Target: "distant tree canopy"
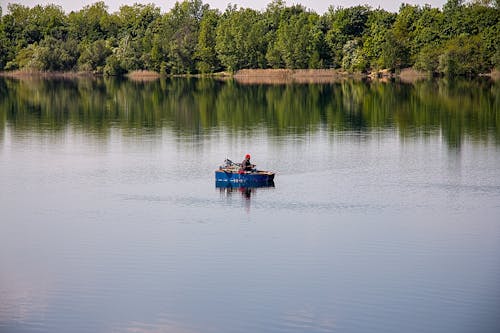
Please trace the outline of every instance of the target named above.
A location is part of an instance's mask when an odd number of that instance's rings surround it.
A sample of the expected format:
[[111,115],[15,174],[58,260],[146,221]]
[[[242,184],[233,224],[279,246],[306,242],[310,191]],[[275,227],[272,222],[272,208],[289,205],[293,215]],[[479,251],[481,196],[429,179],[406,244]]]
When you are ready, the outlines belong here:
[[226,70],[232,72],[241,69],[274,68],[341,68],[348,71],[366,71],[382,69],[398,70],[409,67],[438,74],[470,76],[500,68],[500,0],[450,0],[440,9],[424,6],[402,4],[397,14],[363,5],[347,8],[330,6],[327,12],[320,15],[300,5],[287,6],[284,0],[273,0],[263,12],[229,5],[224,12],[211,8],[200,0],[186,0],[176,3],[170,11],[162,14],[159,7],[152,4],[123,5],[116,13],[109,13],[105,2],[97,2],[78,11],[67,14],[58,6],[52,5],[29,7],[18,4],[9,4],[5,13],[0,10],[0,70],[81,71],[118,75],[135,70],[151,70],[166,74],[210,73]]

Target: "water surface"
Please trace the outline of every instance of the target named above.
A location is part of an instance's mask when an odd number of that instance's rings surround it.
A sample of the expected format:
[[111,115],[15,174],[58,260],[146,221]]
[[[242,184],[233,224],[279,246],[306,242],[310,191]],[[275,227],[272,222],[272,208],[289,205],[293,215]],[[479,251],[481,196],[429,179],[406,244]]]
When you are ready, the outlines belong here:
[[[211,80],[170,80],[143,82],[96,79],[62,80],[0,80],[0,332],[290,332],[497,332],[500,325],[500,85],[486,81],[433,81],[410,84],[348,81],[326,84],[249,85]],[[259,168],[277,171],[274,188],[216,189],[213,171],[227,157],[239,162],[247,152]]]

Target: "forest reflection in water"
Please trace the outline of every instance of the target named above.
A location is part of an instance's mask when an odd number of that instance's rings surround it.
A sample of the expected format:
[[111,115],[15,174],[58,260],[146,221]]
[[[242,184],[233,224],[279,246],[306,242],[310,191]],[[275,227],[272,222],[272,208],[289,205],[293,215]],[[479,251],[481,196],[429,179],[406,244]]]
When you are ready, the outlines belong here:
[[232,80],[226,81],[207,79],[164,79],[147,82],[141,82],[108,78],[49,79],[33,78],[14,79],[0,78],[0,132],[8,125],[13,131],[63,131],[69,128],[100,135],[108,135],[113,127],[121,129],[124,134],[161,131],[166,128],[180,136],[188,135],[194,137],[221,129],[230,131],[251,133],[262,129],[275,136],[294,134],[313,133],[321,128],[331,131],[343,131],[366,132],[396,130],[401,138],[441,135],[450,148],[458,148],[466,137],[477,142],[500,144],[500,84],[486,79],[468,81],[464,80],[449,81],[445,79],[421,81],[410,84],[394,82],[373,82],[358,80],[346,80],[324,84],[242,84]]

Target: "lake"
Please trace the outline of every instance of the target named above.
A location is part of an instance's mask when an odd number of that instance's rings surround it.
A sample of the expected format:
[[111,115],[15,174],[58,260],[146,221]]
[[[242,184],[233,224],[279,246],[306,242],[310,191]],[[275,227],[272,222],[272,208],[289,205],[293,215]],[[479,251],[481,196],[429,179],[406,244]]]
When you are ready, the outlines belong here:
[[[319,84],[249,84],[232,80],[174,79],[143,82],[112,79],[0,79],[0,333],[37,332],[355,332],[499,332],[500,317],[500,84],[485,79],[469,81],[443,79],[410,83],[349,80]],[[276,171],[274,186],[254,188],[216,188],[213,173],[227,157],[239,163],[248,152],[259,169]]]

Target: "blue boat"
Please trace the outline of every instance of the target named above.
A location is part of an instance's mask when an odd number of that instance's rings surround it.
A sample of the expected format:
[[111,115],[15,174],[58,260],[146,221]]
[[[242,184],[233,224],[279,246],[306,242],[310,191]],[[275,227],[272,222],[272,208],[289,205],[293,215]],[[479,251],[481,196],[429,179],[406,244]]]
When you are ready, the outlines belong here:
[[237,182],[233,182],[225,180],[222,181],[216,180],[215,184],[216,188],[238,189],[247,188],[255,189],[258,188],[273,188],[275,187],[274,180],[267,181],[253,182],[255,181]]
[[235,163],[228,159],[226,159],[224,165],[219,167],[219,169],[215,171],[215,175],[216,185],[220,186],[225,183],[230,184],[242,184],[250,186],[264,186],[268,184],[273,182],[275,174],[274,172],[258,170],[254,169],[250,171],[243,171],[241,168],[241,164]]

